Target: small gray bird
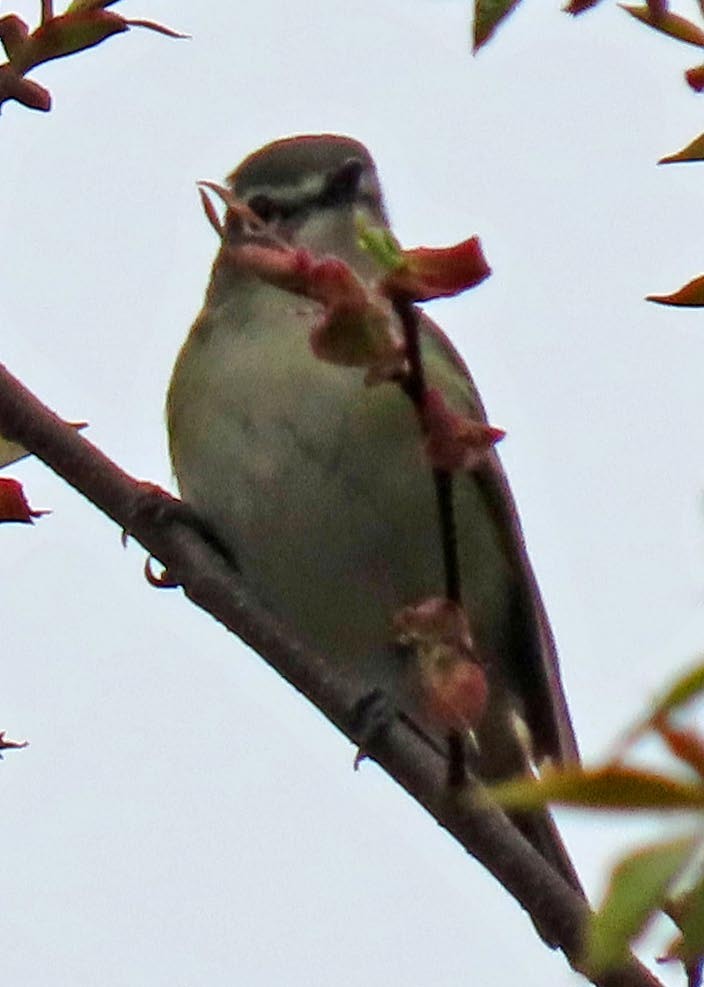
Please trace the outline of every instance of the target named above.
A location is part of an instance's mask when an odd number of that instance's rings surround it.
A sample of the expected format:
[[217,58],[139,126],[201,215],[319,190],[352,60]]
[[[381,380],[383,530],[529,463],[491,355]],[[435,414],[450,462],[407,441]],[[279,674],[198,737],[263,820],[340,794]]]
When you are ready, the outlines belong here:
[[[389,228],[374,162],[363,145],[347,137],[324,134],[278,140],[249,155],[229,178],[230,191],[260,218],[256,232],[244,222],[230,224],[214,267],[205,303],[176,361],[167,401],[171,458],[183,498],[204,519],[261,599],[294,633],[358,686],[359,698],[379,689],[409,715],[425,720],[413,682],[413,662],[394,645],[392,625],[401,608],[444,593],[445,582],[434,486],[412,404],[396,382],[365,386],[363,369],[338,366],[315,357],[309,336],[320,315],[320,305],[228,263],[227,248],[270,234],[273,240],[342,259],[370,286],[383,272],[379,261],[359,243],[359,219],[372,226]],[[559,765],[577,758],[577,749],[560,680],[554,643],[527,554],[516,511],[498,456],[491,451],[475,469],[455,475],[454,490],[463,602],[488,683],[488,706],[469,746],[472,767],[485,781],[497,781],[550,761]],[[465,365],[437,326],[422,314],[421,347],[429,385],[440,390],[450,408],[480,422],[487,421],[481,401]],[[513,816],[528,839],[577,888],[578,881],[548,812],[532,812]]]

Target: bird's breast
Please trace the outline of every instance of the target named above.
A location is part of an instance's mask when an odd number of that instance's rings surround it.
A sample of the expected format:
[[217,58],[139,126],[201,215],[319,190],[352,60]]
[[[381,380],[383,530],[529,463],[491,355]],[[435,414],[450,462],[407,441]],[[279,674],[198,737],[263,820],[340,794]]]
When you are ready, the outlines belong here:
[[[173,463],[184,499],[191,503],[232,551],[242,571],[266,604],[310,646],[368,677],[385,677],[382,655],[389,653],[393,615],[403,606],[444,592],[444,574],[432,473],[424,455],[418,423],[410,401],[396,384],[364,385],[364,370],[338,367],[318,360],[307,341],[318,310],[310,303],[267,288],[238,307],[206,315],[183,349],[174,374],[169,403]],[[481,490],[469,473],[455,484],[463,575],[480,636],[489,641],[499,630],[508,602],[509,576],[499,535]],[[429,378],[452,382],[450,399],[457,403],[468,384],[430,337],[424,341]]]

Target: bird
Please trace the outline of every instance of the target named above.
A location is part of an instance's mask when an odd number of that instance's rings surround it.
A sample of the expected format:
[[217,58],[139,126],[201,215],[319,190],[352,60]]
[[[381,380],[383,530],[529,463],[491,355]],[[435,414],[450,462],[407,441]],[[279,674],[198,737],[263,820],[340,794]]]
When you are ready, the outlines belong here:
[[[320,320],[321,302],[231,261],[233,249],[261,244],[343,262],[371,292],[382,274],[380,259],[361,242],[360,227],[391,230],[376,167],[367,147],[353,138],[335,134],[309,134],[279,139],[249,154],[226,180],[232,208],[201,311],[177,357],[166,400],[171,461],[183,501],[202,519],[263,605],[305,645],[324,657],[333,674],[347,677],[361,699],[378,691],[433,734],[414,673],[414,662],[394,638],[394,620],[406,608],[444,594],[444,560],[438,532],[436,492],[412,402],[393,379],[370,385],[363,368],[322,359],[311,347],[311,332]],[[578,751],[559,671],[555,643],[528,555],[514,500],[497,453],[490,448],[473,467],[454,475],[453,494],[462,602],[487,686],[486,710],[471,730],[467,760],[482,782],[494,783],[548,763],[559,766],[578,761]],[[485,408],[463,359],[436,324],[417,308],[421,356],[429,386],[439,391],[448,407],[474,422],[487,424]],[[580,882],[548,811],[537,810],[511,815],[527,839],[577,890]]]

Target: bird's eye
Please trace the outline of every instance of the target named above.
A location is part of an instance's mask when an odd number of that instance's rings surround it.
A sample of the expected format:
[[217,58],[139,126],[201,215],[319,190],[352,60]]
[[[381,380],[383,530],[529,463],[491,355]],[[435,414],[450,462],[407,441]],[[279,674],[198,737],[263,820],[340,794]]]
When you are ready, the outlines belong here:
[[363,162],[357,158],[350,158],[339,168],[329,176],[325,186],[324,196],[326,203],[333,205],[351,202],[355,198],[364,169]]
[[248,201],[247,204],[259,218],[265,222],[269,222],[275,218],[279,211],[276,202],[268,196],[262,193],[253,195]]

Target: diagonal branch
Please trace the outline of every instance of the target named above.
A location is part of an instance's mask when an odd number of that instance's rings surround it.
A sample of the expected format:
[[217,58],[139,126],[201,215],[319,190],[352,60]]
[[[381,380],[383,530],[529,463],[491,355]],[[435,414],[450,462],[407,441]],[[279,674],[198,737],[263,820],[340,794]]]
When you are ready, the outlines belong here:
[[[69,425],[63,423],[0,364],[0,434],[23,445],[115,521],[167,567],[170,578],[182,586],[187,596],[246,642],[294,686],[307,697],[353,742],[358,742],[352,712],[358,698],[344,679],[332,675],[324,658],[306,651],[283,630],[251,595],[237,574],[195,528],[179,518],[177,501],[132,478]],[[365,739],[365,750],[473,856],[490,871],[529,914],[545,936],[559,945],[574,968],[579,970],[582,934],[589,912],[586,903],[520,834],[499,808],[487,799],[471,797],[475,786],[468,783],[457,789],[448,787],[446,761],[409,723],[398,717],[383,735]],[[621,968],[592,980],[599,987],[663,987],[657,979],[632,956]]]

